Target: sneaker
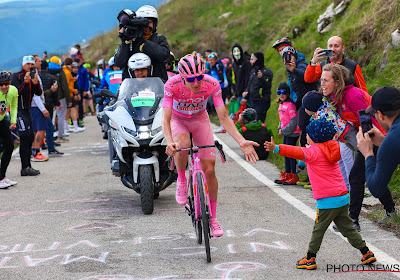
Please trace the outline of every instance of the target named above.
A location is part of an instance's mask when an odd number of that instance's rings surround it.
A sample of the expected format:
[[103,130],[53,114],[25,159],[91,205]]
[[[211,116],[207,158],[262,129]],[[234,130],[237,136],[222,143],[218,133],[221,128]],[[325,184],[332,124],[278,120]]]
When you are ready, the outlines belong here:
[[61,146],[61,144],[60,143],[56,143],[55,141],[54,146],[57,147]]
[[70,135],[69,131],[67,130],[65,130],[64,133],[64,137],[66,137]]
[[56,141],[55,139],[55,143],[67,143],[70,141],[64,137],[59,137]]
[[28,167],[26,168],[21,170],[21,176],[35,176],[40,174],[40,171],[38,170],[36,170],[30,167]]
[[299,185],[309,185],[310,183],[308,175],[306,175],[306,177],[304,179],[300,180],[295,184]]
[[210,223],[211,233],[212,237],[219,237],[223,236],[223,230],[219,223],[217,219],[216,218],[211,220],[210,219]]
[[11,186],[13,186],[17,184],[17,182],[16,181],[12,181],[5,177],[2,181],[3,181]]
[[362,264],[366,264],[369,265],[375,262],[376,262],[376,258],[373,253],[369,250],[364,256],[363,254],[363,257],[361,261],[362,261]]
[[31,155],[33,156],[31,156],[31,160],[35,162],[41,162],[48,161],[49,159],[49,158],[42,155],[41,152],[37,152],[36,156]]
[[220,127],[221,128],[215,129],[212,131],[215,133],[226,133],[226,130],[225,129]]
[[47,144],[42,144],[41,147],[42,150],[46,150],[48,148]]
[[289,173],[286,179],[283,183],[283,185],[296,185],[296,184],[299,180],[298,175],[294,173]]
[[187,196],[188,190],[187,185],[187,181],[183,182],[177,181],[176,198],[177,203],[180,205],[185,205],[187,201]]
[[62,152],[59,152],[59,151],[55,149],[54,151],[49,151],[48,154],[49,157],[57,156],[61,156],[65,153]]
[[386,212],[386,216],[383,218],[379,220],[378,220],[377,224],[380,225],[382,225],[386,223],[391,221],[391,219],[399,215],[397,213],[395,209],[392,213]]
[[310,259],[307,259],[307,256],[297,262],[296,265],[296,266],[298,269],[302,269],[313,270],[317,268],[316,262],[315,261],[315,257],[311,257]]
[[6,189],[12,185],[8,183],[7,183],[4,179],[0,181],[0,189]]
[[68,125],[69,130],[70,129],[74,129],[74,125],[70,125],[72,124]]
[[[312,186],[309,184],[302,186],[306,189],[312,189]],[[297,181],[297,183],[298,183],[298,182]]]
[[75,133],[83,132],[85,130],[84,126],[83,128],[79,127],[78,128],[73,130],[74,134]]
[[275,184],[281,184],[286,180],[288,173],[281,171],[281,177],[273,182],[277,183]]

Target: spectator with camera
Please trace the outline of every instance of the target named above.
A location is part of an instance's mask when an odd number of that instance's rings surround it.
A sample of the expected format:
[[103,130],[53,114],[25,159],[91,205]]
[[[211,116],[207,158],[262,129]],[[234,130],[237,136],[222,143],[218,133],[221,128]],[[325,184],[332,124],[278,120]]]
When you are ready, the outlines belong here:
[[[388,134],[386,136],[375,126],[365,134],[360,127],[357,137],[358,148],[365,158],[365,174],[367,185],[372,195],[379,198],[383,196],[389,191],[387,186],[394,172],[400,163],[400,147],[398,143],[400,136],[400,91],[393,87],[381,87],[375,91],[372,97],[371,105],[366,109],[366,113],[371,113]],[[386,210],[386,216],[378,222],[379,225],[398,215],[394,207],[391,211]],[[375,156],[373,146],[380,147]]]
[[260,52],[256,52],[251,55],[250,62],[252,64],[252,68],[250,73],[248,87],[244,93],[243,91],[243,98],[250,100],[251,106],[253,108],[256,110],[258,119],[262,122],[265,122],[267,112],[270,106],[271,94],[271,89],[273,74],[271,70],[265,67],[264,62],[264,54]]
[[38,75],[34,67],[35,61],[35,57],[31,55],[23,56],[22,65],[22,70],[13,74],[11,78],[11,84],[18,89],[18,108],[17,119],[18,131],[20,139],[21,176],[35,176],[41,173],[37,170],[33,169],[31,165],[31,150],[34,137],[32,121],[30,113],[31,103],[32,96],[40,96],[42,94],[38,79]]
[[118,50],[115,55],[115,64],[122,69],[124,67],[123,79],[129,78],[129,76],[127,64],[130,57],[134,54],[140,52],[149,56],[153,65],[153,72],[152,76],[161,78],[162,80],[167,81],[168,79],[167,71],[165,67],[164,61],[168,59],[170,54],[169,46],[166,37],[157,33],[158,14],[156,9],[149,5],[144,5],[138,9],[136,13],[128,9],[122,10],[117,17],[120,24],[119,36],[121,39],[121,43]]
[[[0,170],[0,189],[4,189],[17,184],[17,182],[9,180],[6,176],[6,172],[9,165],[14,147],[14,145],[11,134],[11,130],[16,128],[16,124],[18,105],[18,89],[14,86],[10,85],[11,76],[9,72],[5,71],[0,71],[0,139],[4,146],[4,151],[2,151]],[[10,125],[6,118],[7,107],[10,107]]]

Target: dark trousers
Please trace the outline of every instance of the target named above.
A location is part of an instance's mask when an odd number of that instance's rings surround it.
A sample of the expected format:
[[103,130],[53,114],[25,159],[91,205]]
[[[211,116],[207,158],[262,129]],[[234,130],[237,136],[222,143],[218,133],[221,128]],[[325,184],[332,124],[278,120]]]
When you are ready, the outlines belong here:
[[13,150],[13,142],[11,134],[8,123],[5,118],[0,122],[0,137],[4,146],[4,150],[1,158],[0,173],[0,180],[2,180],[5,176],[6,178],[6,171],[9,165],[11,158]]
[[307,126],[310,122],[310,116],[305,112],[305,108],[303,107],[301,107],[298,111],[298,124],[301,131],[302,132],[300,136],[300,143],[301,147],[305,147],[306,143],[307,145],[306,134],[306,128]]
[[268,99],[261,99],[259,100],[253,100],[252,105],[252,107],[256,110],[258,119],[259,120],[264,123],[267,121],[265,121],[267,113],[267,112],[270,107],[270,100]]
[[50,118],[46,118],[47,122],[46,136],[46,140],[48,148],[48,151],[53,151],[55,150],[54,135],[54,126],[52,121],[53,117],[53,111],[52,107],[51,109],[49,108],[48,110],[50,114]]
[[231,96],[231,94],[230,87],[226,87],[221,90],[222,92],[222,98],[225,104],[226,101],[226,97],[227,98],[229,99]]
[[[288,173],[296,173],[296,163],[297,165],[296,159],[285,157],[285,172]],[[290,137],[284,136],[283,140],[283,144],[289,145],[296,146],[296,144],[298,137]]]
[[78,115],[79,120],[83,120],[84,116],[83,100],[83,90],[79,90],[80,97],[81,97],[79,101],[78,100],[79,109],[78,107],[79,117]]
[[[350,218],[354,219],[358,219],[361,209],[364,196],[365,186],[365,159],[363,155],[359,152],[356,158],[352,169],[349,176],[350,190],[350,201],[349,214]],[[384,208],[387,212],[393,212],[395,205],[390,191],[387,187],[386,190],[382,197],[379,198],[380,202],[383,204]],[[378,148],[374,146],[374,154],[376,155]]]
[[328,209],[317,209],[317,215],[314,226],[308,251],[315,254],[319,251],[325,232],[333,220],[342,234],[346,238],[352,246],[360,250],[364,248],[366,244],[357,230],[353,227],[353,223],[349,217],[348,210],[349,206],[347,205],[338,208]]
[[20,138],[20,151],[21,165],[22,169],[24,169],[31,166],[31,156],[32,152],[31,150],[34,139],[34,135],[31,117],[29,111],[24,111],[22,110],[18,112],[17,123],[18,127],[18,131]]

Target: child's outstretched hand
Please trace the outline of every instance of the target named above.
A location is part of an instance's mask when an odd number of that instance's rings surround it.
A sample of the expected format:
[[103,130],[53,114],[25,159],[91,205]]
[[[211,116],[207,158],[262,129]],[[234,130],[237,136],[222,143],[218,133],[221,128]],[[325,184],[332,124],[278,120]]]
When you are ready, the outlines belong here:
[[265,149],[270,152],[270,151],[274,151],[276,147],[276,144],[274,142],[273,137],[271,137],[271,142],[266,141],[264,144]]

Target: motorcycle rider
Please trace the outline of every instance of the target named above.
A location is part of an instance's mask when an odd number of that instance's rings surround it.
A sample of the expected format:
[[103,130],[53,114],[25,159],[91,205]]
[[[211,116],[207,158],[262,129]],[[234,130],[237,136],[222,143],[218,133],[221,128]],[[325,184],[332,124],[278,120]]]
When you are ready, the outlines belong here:
[[151,63],[151,60],[149,56],[143,53],[135,53],[129,58],[128,63],[128,73],[131,78],[145,78],[153,75],[153,67]]
[[121,43],[115,55],[115,64],[124,69],[123,75],[123,79],[130,77],[127,66],[129,58],[136,53],[142,53],[148,55],[153,63],[154,69],[153,77],[160,77],[162,80],[167,81],[168,77],[164,62],[165,60],[169,58],[170,52],[168,43],[166,37],[155,32],[157,31],[158,15],[157,10],[153,7],[149,5],[145,5],[136,10],[136,17],[142,17],[148,19],[148,26],[144,28],[143,36],[130,40],[124,35],[124,31],[126,28],[121,22],[120,26],[119,35],[121,39]]

